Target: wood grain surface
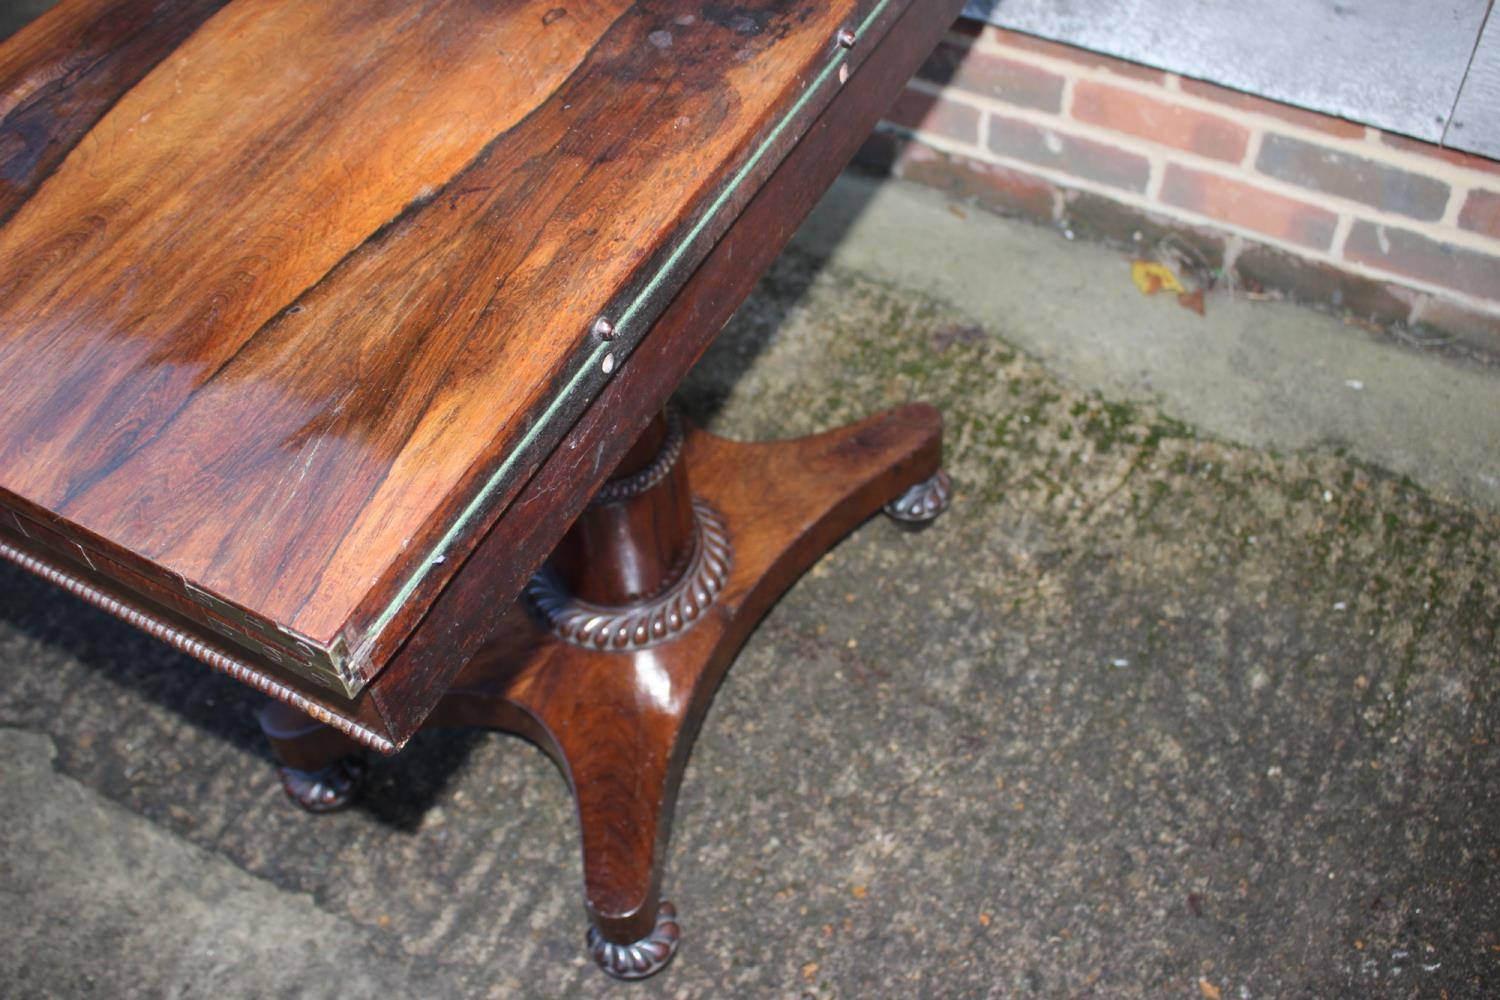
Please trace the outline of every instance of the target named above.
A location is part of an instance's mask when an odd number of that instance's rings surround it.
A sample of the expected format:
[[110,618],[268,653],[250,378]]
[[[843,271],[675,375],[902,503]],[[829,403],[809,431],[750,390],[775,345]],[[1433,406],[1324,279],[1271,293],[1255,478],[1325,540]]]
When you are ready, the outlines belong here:
[[226,0],[181,0],[170,17],[161,17],[162,0],[63,0],[48,16],[36,21],[0,48],[0,222],[9,217],[101,116],[127,91],[221,6]]
[[[173,4],[68,0],[0,47],[0,497],[24,536],[53,531],[84,561],[159,604],[202,608],[293,660],[342,655],[355,682],[367,681],[389,660],[467,556],[839,88],[847,73],[915,0],[747,0],[741,3],[427,0],[240,0]],[[604,344],[592,332],[598,316],[614,319],[617,339]],[[843,28],[859,30],[852,50],[837,41]]]

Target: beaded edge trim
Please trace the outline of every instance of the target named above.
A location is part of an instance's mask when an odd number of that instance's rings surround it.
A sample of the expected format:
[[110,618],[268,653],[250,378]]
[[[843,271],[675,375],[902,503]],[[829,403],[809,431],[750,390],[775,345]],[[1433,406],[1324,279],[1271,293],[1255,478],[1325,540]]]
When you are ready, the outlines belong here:
[[687,630],[710,608],[729,580],[732,566],[732,549],[727,528],[721,516],[706,502],[696,497],[692,500],[695,522],[694,553],[681,578],[663,594],[643,604],[618,608],[601,606],[582,601],[567,593],[552,574],[545,569],[530,580],[523,593],[555,636],[580,647],[613,651],[633,651],[649,647]]
[[343,733],[366,747],[385,754],[393,753],[397,748],[393,742],[369,729],[328,711],[293,688],[271,678],[250,664],[151,614],[120,600],[110,593],[31,554],[0,540],[0,556],[85,602],[143,631],[165,644],[258,691],[299,709],[314,719]]

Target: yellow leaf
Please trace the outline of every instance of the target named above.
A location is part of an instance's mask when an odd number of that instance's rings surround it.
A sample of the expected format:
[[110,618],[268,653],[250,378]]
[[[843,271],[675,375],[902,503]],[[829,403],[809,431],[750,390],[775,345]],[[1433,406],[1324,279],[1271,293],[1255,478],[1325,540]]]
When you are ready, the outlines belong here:
[[1205,979],[1200,978],[1198,985],[1201,993],[1205,1000],[1222,1000],[1222,994],[1219,988]]
[[1166,290],[1179,294],[1185,294],[1186,290],[1169,266],[1158,262],[1137,259],[1132,261],[1131,270],[1132,281],[1143,294],[1150,295],[1162,290]]

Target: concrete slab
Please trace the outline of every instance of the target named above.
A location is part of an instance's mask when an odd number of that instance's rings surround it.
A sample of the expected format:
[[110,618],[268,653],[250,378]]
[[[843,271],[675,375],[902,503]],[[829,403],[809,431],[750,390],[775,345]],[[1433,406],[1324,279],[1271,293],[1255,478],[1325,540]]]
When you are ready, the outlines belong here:
[[1172,296],[1143,297],[1130,281],[1129,257],[1094,244],[1070,244],[1042,237],[1034,227],[961,206],[928,189],[846,175],[803,228],[796,245],[831,266],[877,277],[935,297],[991,324],[995,331],[1070,382],[1115,398],[1158,403],[1165,412],[1226,440],[1277,450],[1329,447],[1408,476],[1437,494],[1500,510],[1500,382],[1493,370],[1436,358],[1377,334],[1284,303],[1256,301],[1225,291],[1210,294],[1206,319],[1177,306]]
[[317,909],[309,896],[282,891],[217,855],[191,845],[53,770],[53,741],[45,735],[0,728],[0,797],[7,805],[0,817],[0,978],[7,996],[74,997],[374,996],[394,980],[391,963],[371,960],[367,932]]

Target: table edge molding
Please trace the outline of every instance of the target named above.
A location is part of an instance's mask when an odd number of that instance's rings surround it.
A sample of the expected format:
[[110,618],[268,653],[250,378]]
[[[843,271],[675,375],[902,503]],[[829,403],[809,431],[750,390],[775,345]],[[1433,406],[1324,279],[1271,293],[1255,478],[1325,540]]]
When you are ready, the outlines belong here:
[[347,718],[327,710],[292,687],[275,679],[256,666],[225,651],[200,637],[58,565],[0,539],[0,557],[22,569],[64,590],[86,603],[144,632],[167,645],[264,694],[292,705],[316,720],[337,729],[367,748],[389,754],[397,747],[391,740]]

